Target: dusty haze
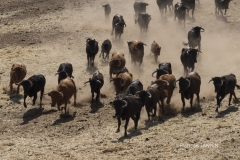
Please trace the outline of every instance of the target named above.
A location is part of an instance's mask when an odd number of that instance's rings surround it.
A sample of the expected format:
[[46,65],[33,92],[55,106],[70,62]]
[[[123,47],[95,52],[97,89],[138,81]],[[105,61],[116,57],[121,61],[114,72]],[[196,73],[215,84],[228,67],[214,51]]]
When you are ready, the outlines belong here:
[[[133,6],[134,0],[116,0],[112,1],[98,0],[61,0],[57,1],[51,0],[24,0],[20,2],[15,0],[6,0],[0,3],[1,22],[0,27],[0,49],[1,53],[0,80],[1,89],[0,96],[1,133],[0,150],[1,159],[149,159],[239,159],[240,133],[239,102],[227,107],[229,95],[224,99],[218,114],[214,112],[216,105],[213,83],[207,83],[213,76],[220,76],[231,73],[235,74],[240,84],[239,63],[240,57],[239,53],[240,27],[240,2],[234,0],[230,3],[227,15],[223,17],[215,15],[214,0],[201,0],[200,4],[196,3],[194,18],[187,16],[185,29],[174,20],[173,12],[168,12],[165,18],[161,17],[155,0],[148,1],[147,11],[152,17],[147,34],[141,36],[138,24],[134,24],[134,11]],[[153,120],[148,122],[145,108],[143,108],[137,132],[133,134],[133,123],[131,119],[128,128],[129,138],[123,138],[125,120],[123,121],[120,133],[115,133],[117,126],[117,120],[112,118],[115,110],[108,104],[114,97],[114,85],[110,83],[108,61],[101,59],[97,53],[95,60],[95,67],[87,69],[87,61],[85,47],[87,37],[96,39],[99,43],[99,48],[105,39],[110,39],[113,44],[112,52],[121,52],[125,54],[126,66],[133,75],[133,79],[140,79],[146,89],[154,79],[151,75],[161,62],[171,62],[174,75],[177,79],[184,74],[180,59],[180,54],[183,47],[182,43],[187,41],[187,33],[194,26],[202,26],[205,30],[202,34],[202,52],[198,57],[198,62],[195,66],[195,70],[201,77],[202,82],[200,96],[200,109],[195,106],[193,112],[189,107],[189,101],[186,101],[186,112],[182,114],[180,112],[182,105],[178,88],[175,89],[170,106],[165,106],[167,111],[164,123]],[[73,77],[78,89],[77,96],[77,107],[68,104],[71,117],[62,119],[57,108],[51,108],[49,96],[44,96],[43,103],[43,109],[39,109],[39,96],[35,106],[31,106],[31,98],[27,98],[28,109],[23,107],[23,89],[21,88],[20,95],[9,94],[9,75],[12,64],[18,62],[26,64],[28,72],[26,78],[38,73],[45,75],[47,82],[45,88],[45,94],[57,87],[57,76],[53,76],[61,62],[69,62],[73,64]],[[105,82],[99,103],[90,104],[91,100],[90,87],[84,84],[97,69],[104,74]],[[144,60],[141,67],[132,65],[129,57],[127,41],[140,40],[146,43]],[[127,24],[120,40],[116,40],[111,34],[111,19],[116,14],[122,14]],[[158,63],[154,63],[154,57],[150,52],[150,46],[154,40],[162,47]],[[109,20],[105,20],[103,7],[104,3],[109,3],[112,9]],[[240,98],[240,92],[236,90],[236,95]],[[174,0],[174,4],[178,1]]]

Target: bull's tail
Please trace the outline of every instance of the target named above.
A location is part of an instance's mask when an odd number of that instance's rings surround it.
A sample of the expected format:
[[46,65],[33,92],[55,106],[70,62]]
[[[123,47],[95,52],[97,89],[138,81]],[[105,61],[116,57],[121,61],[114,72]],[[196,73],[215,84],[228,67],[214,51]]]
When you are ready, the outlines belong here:
[[237,89],[240,89],[240,85],[238,85],[236,84]]

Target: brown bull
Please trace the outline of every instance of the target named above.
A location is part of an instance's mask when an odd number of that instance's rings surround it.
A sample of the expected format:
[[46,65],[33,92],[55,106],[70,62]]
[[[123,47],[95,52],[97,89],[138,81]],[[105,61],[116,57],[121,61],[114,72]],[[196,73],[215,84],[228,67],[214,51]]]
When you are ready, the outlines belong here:
[[110,62],[109,60],[109,65],[110,69],[109,70],[110,78],[112,78],[112,74],[115,74],[120,73],[118,72],[124,68],[126,63],[125,58],[123,53],[113,53]]
[[132,74],[127,72],[123,72],[125,73],[119,73],[116,78],[115,76],[113,79],[112,78],[110,82],[113,81],[114,83],[116,94],[117,95],[121,93],[124,93],[129,85],[130,85],[133,79]]
[[10,88],[10,92],[12,92],[13,88],[13,84],[14,84],[18,85],[17,89],[17,93],[19,93],[19,87],[21,86],[17,84],[22,81],[25,77],[27,73],[26,67],[25,65],[20,63],[15,63],[17,64],[13,64],[11,69],[10,76],[10,85],[9,83]]
[[[162,88],[163,90],[163,99],[167,98],[167,99],[166,103],[169,104],[170,104],[171,98],[173,93],[174,87],[175,89],[174,83],[176,80],[175,76],[171,74],[165,74],[161,76],[160,75],[159,79],[158,79],[154,81],[152,81],[152,84],[156,84]],[[168,85],[166,85],[166,80],[168,83]]]
[[128,42],[129,45],[130,43],[129,50],[129,51],[131,55],[131,59],[132,63],[136,64],[136,62],[138,62],[140,66],[142,64],[144,55],[144,45],[146,45],[146,44],[140,41],[134,40],[136,41]]
[[161,48],[154,40],[151,46],[151,51],[154,55],[155,59],[155,62],[157,62],[158,55],[159,57],[160,55]]
[[65,116],[67,112],[67,104],[72,96],[73,94],[74,96],[74,106],[76,106],[76,94],[77,90],[75,84],[75,83],[72,79],[68,77],[68,78],[62,80],[57,87],[56,90],[50,91],[52,92],[47,93],[51,98],[51,106],[54,107],[57,103],[58,110],[61,110],[63,109],[59,107],[64,104]]

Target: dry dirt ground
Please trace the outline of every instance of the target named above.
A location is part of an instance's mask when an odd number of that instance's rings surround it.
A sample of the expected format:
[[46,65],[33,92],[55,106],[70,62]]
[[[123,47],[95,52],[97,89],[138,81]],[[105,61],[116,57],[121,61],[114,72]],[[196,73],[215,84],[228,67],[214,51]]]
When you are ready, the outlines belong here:
[[[166,18],[161,18],[156,2],[152,0],[148,2],[147,12],[152,15],[148,33],[144,35],[140,35],[139,26],[134,23],[134,13],[133,6],[134,0],[53,0],[5,0],[0,2],[0,54],[1,59],[0,74],[0,155],[1,159],[121,159],[234,159],[240,159],[240,120],[239,103],[234,103],[228,108],[228,95],[224,100],[219,110],[219,114],[215,113],[216,103],[213,84],[208,82],[212,76],[221,76],[233,72],[240,81],[239,47],[240,35],[240,4],[239,0],[233,0],[230,4],[228,13],[223,18],[215,15],[214,0],[201,0],[200,4],[196,4],[195,18],[187,17],[186,28],[181,27],[173,19],[173,13],[169,11]],[[106,39],[110,39],[113,43],[112,52],[122,52],[126,55],[127,67],[133,75],[133,79],[140,79],[146,89],[152,80],[151,74],[160,62],[168,61],[172,63],[173,73],[177,79],[183,75],[183,68],[180,61],[180,52],[183,47],[182,42],[187,42],[187,32],[193,27],[198,25],[206,29],[202,34],[202,53],[199,55],[195,70],[199,73],[202,78],[200,108],[196,107],[192,111],[189,107],[189,101],[186,101],[187,112],[180,113],[182,105],[177,88],[175,89],[171,105],[166,107],[165,123],[154,120],[148,121],[144,107],[143,108],[137,132],[133,133],[133,123],[131,119],[128,128],[129,137],[124,139],[124,121],[120,133],[115,133],[117,125],[117,120],[112,118],[115,110],[108,104],[114,97],[113,84],[109,83],[108,61],[101,60],[97,54],[94,68],[87,68],[87,62],[85,50],[85,42],[87,37],[95,38],[100,44]],[[23,91],[22,87],[19,95],[9,93],[9,74],[12,63],[21,62],[27,65],[27,78],[37,73],[45,75],[47,82],[45,89],[45,93],[57,87],[57,79],[54,75],[60,63],[69,62],[73,64],[74,70],[73,75],[78,88],[77,97],[77,107],[69,106],[70,117],[62,118],[60,112],[50,106],[50,100],[48,96],[44,96],[43,103],[43,109],[39,109],[39,98],[35,106],[31,106],[31,98],[27,98],[28,108],[23,108]],[[105,83],[99,103],[90,104],[91,95],[89,85],[83,85],[97,69],[105,75]],[[128,55],[127,41],[140,40],[146,43],[144,61],[141,67],[133,66]],[[111,36],[111,18],[117,13],[122,14],[127,25],[120,41]],[[150,54],[150,46],[154,39],[163,48],[157,63],[154,63],[154,57]],[[102,4],[110,3],[112,10],[109,21],[105,20]],[[240,92],[236,90],[237,97],[240,97]]]

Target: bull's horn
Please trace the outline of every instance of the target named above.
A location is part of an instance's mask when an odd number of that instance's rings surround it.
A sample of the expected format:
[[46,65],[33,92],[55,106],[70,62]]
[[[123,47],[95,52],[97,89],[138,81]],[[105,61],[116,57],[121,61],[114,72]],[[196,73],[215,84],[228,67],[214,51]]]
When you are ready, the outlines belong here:
[[109,81],[112,82],[114,80],[112,79]]
[[58,92],[61,94],[62,98],[61,99],[65,98],[64,97],[63,93],[62,92]]
[[165,82],[166,82],[167,85],[169,85],[169,82],[166,80],[161,80]]
[[152,73],[152,77],[155,78],[153,75],[159,70],[157,70]]
[[177,88],[176,86],[176,82],[180,81],[179,80],[179,79],[174,82],[174,87]]
[[96,81],[99,82],[101,85],[101,81],[99,80]]
[[204,32],[206,30],[204,28],[200,27],[202,30],[201,32]]
[[209,80],[208,84],[209,83],[214,80],[213,79]]
[[121,78],[123,81],[122,86],[126,85],[125,84],[125,81],[127,81],[123,78]]
[[202,53],[201,50],[198,50],[198,52]]
[[223,80],[221,78],[221,84],[218,86],[222,86],[223,84]]
[[90,77],[88,82],[87,80],[84,84],[85,84],[91,81],[91,79]]
[[191,85],[190,80],[189,80],[185,78],[188,82],[189,84],[187,88],[186,88],[187,90],[190,86]]
[[152,96],[150,92],[147,92],[148,96],[148,98],[151,98]]
[[124,100],[120,100],[125,103],[123,107],[122,105],[123,108],[127,106],[129,104]]
[[126,28],[126,23],[124,21],[124,25]]
[[170,73],[166,70],[163,70],[168,74]]
[[119,61],[119,63],[118,65],[115,66],[119,66],[117,67],[121,66],[121,60],[117,60]]
[[117,25],[119,25],[119,23],[114,24]]
[[147,46],[147,44],[143,43],[143,45]]
[[57,72],[56,74],[55,72],[55,76],[60,73],[61,72]]

